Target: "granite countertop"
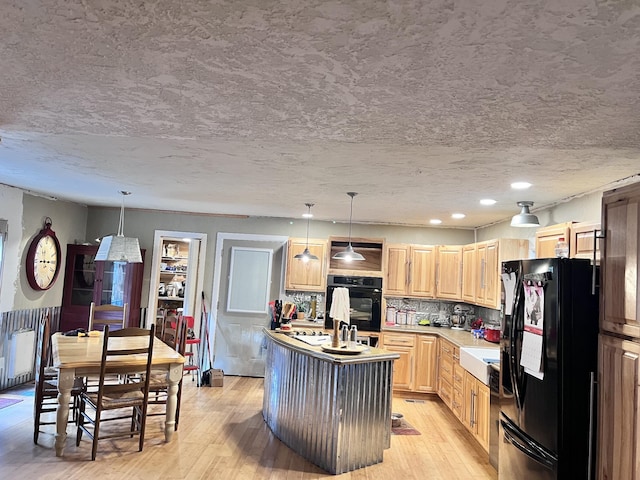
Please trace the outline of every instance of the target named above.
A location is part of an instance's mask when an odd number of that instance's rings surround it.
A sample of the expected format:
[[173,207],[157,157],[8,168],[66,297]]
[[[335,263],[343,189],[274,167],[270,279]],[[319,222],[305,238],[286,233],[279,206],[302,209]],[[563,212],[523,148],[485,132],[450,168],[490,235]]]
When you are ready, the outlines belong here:
[[462,330],[455,330],[445,327],[439,327],[412,325],[397,325],[393,326],[382,326],[382,332],[392,332],[415,333],[437,335],[448,340],[459,347],[478,347],[492,349],[492,348],[499,349],[499,344],[476,338],[470,332]]

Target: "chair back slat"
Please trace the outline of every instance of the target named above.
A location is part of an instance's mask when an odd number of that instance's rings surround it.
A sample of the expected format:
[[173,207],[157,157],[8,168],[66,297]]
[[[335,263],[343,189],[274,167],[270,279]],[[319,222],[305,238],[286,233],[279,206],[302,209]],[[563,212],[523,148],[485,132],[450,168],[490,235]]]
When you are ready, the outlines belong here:
[[99,330],[99,327],[109,325],[112,332],[118,329],[123,329],[127,327],[128,311],[128,303],[126,303],[122,306],[109,304],[103,305],[96,305],[95,302],[91,302],[88,323],[88,330]]

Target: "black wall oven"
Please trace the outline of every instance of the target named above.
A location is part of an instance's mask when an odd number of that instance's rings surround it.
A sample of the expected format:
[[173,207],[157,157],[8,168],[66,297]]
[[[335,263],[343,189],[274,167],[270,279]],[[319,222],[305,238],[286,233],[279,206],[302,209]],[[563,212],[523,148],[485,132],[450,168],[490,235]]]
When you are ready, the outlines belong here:
[[345,287],[349,289],[350,311],[350,321],[351,325],[356,325],[359,331],[372,331],[379,332],[381,328],[382,278],[374,277],[360,277],[329,275],[327,284],[325,324],[325,328],[329,329],[333,329],[333,318],[329,315],[330,313],[334,290],[339,287]]

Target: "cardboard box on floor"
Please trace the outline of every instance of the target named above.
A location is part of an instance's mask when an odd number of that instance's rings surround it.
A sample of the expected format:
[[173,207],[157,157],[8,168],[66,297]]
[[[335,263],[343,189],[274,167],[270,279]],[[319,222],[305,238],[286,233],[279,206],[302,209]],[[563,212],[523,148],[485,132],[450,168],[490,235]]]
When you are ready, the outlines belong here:
[[216,387],[223,387],[224,373],[222,369],[211,369],[211,386]]
[[222,369],[215,369],[211,368],[203,371],[201,386],[219,387],[223,386],[224,373]]

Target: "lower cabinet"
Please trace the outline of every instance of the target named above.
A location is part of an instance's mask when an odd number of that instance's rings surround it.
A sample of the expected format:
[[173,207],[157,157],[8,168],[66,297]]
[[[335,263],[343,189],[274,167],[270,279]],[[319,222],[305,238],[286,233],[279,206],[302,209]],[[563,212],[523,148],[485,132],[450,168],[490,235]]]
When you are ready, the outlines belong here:
[[608,335],[600,335],[598,380],[600,396],[598,403],[599,407],[597,475],[598,480],[626,479],[633,480],[640,480],[640,414],[638,408],[640,401],[640,344]]
[[489,447],[490,405],[490,388],[465,370],[463,384],[463,399],[464,403],[463,410],[463,423],[467,429],[471,432],[483,448],[487,451]]
[[382,337],[383,348],[399,354],[400,358],[394,361],[393,389],[396,390],[427,393],[436,393],[436,386],[437,336],[407,333],[391,333],[385,332]]
[[454,364],[458,363],[459,355],[458,347],[443,338],[439,338],[438,376],[438,388],[437,393],[442,400],[449,408],[453,410],[454,392],[453,394],[454,372]]

